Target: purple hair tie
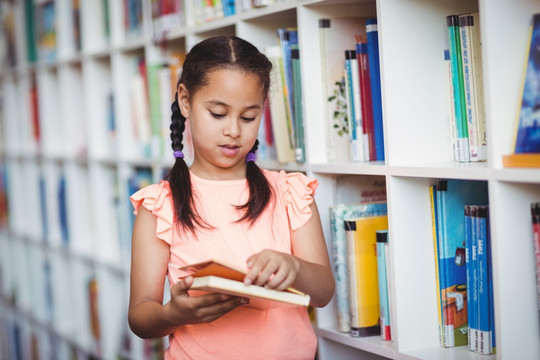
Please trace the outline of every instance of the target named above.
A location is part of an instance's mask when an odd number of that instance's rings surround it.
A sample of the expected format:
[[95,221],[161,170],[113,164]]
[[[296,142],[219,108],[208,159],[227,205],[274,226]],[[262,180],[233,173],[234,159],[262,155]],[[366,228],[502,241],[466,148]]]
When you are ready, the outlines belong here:
[[253,152],[249,152],[246,156],[246,163],[251,162],[255,162],[256,158],[256,154]]
[[175,150],[173,154],[175,158],[184,158],[184,155],[182,151],[178,150],[176,152]]

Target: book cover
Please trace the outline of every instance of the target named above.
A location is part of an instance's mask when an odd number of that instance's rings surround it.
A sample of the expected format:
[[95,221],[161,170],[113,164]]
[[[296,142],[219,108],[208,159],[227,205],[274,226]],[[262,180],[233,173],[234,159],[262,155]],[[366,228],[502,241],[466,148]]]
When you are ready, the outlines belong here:
[[380,334],[379,312],[379,296],[377,266],[376,243],[376,230],[388,230],[388,224],[387,215],[377,216],[355,218],[349,218],[344,220],[346,234],[348,255],[350,308],[351,314],[351,336],[356,337],[371,336]]
[[438,243],[438,263],[440,275],[439,280],[439,289],[441,298],[443,327],[444,347],[467,345],[468,341],[467,316],[466,265],[464,207],[468,204],[484,204],[488,202],[487,183],[478,181],[448,180],[438,181],[437,187]]
[[465,97],[463,77],[463,71],[461,49],[461,44],[459,32],[459,17],[456,15],[450,15],[446,17],[450,60],[452,66],[451,70],[454,95],[454,102],[456,122],[458,160],[461,162],[467,162],[470,160],[469,151],[469,146],[467,120],[465,101]]
[[514,153],[540,153],[540,81],[538,80],[540,77],[540,14],[533,15],[529,38],[529,47],[526,59],[526,63],[522,82],[518,118],[516,123]]
[[377,265],[378,279],[379,293],[380,315],[381,339],[386,341],[391,340],[391,326],[389,306],[390,302],[389,302],[388,269],[389,262],[388,259],[388,230],[376,231],[377,251]]
[[327,161],[350,161],[349,151],[350,145],[350,131],[347,118],[346,107],[344,70],[343,55],[347,49],[355,49],[355,35],[365,35],[365,18],[356,17],[319,18],[319,34],[321,69],[322,69],[323,103],[327,128]]
[[379,53],[378,34],[377,19],[368,19],[366,22],[366,28],[367,46],[370,76],[372,102],[373,120],[373,127],[375,143],[376,159],[378,161],[385,161],[384,146],[383,119],[382,106],[382,98],[381,87]]
[[195,279],[190,289],[224,293],[230,295],[248,297],[256,301],[250,303],[251,306],[267,308],[269,306],[256,300],[270,300],[293,305],[308,306],[310,301],[309,295],[303,293],[293,288],[289,288],[284,291],[275,290],[256,285],[247,285],[243,283],[247,270],[223,261],[217,260],[210,260],[180,267],[178,268],[187,274],[180,278],[191,276]]
[[337,308],[338,330],[342,332],[350,332],[350,315],[349,292],[348,258],[346,234],[344,223],[344,218],[353,218],[371,216],[387,215],[387,206],[386,202],[364,202],[355,204],[339,204],[335,205],[330,208],[331,241],[332,253],[332,261],[335,279],[335,295],[337,303]]

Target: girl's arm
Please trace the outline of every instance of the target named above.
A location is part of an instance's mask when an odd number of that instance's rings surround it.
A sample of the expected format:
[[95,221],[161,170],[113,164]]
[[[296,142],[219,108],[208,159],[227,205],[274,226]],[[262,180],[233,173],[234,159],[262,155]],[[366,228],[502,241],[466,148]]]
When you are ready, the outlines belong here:
[[317,207],[314,200],[310,207],[312,211],[312,217],[304,226],[291,233],[292,249],[292,255],[269,250],[265,250],[248,258],[247,266],[250,270],[244,281],[248,283],[254,283],[258,285],[263,285],[280,290],[283,290],[291,286],[311,296],[311,305],[318,307],[323,307],[330,301],[333,295],[335,284],[330,265],[328,254]]
[[188,295],[187,290],[192,283],[192,278],[189,277],[176,283],[171,289],[171,301],[163,305],[163,296],[164,286],[170,254],[169,245],[155,236],[156,218],[150,211],[141,206],[135,221],[133,229],[129,308],[128,319],[130,327],[135,334],[143,338],[152,338],[166,336],[182,325],[209,322],[215,320],[238,306],[246,303],[245,299],[218,294],[211,294],[194,297]]

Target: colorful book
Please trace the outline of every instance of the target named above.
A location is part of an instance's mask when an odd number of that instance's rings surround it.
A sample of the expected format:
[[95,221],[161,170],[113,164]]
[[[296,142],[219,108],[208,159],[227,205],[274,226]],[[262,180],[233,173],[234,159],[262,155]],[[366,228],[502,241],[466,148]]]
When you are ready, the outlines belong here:
[[360,92],[362,128],[363,134],[363,138],[362,142],[364,149],[364,160],[371,161],[375,161],[376,159],[375,139],[373,119],[373,108],[371,90],[371,84],[369,64],[367,42],[365,36],[357,36],[356,41],[356,52],[358,67]]
[[450,15],[446,17],[448,37],[450,61],[452,66],[452,81],[454,93],[454,102],[456,122],[458,161],[467,162],[470,160],[469,151],[469,146],[467,120],[465,101],[465,95],[463,77],[463,71],[461,49],[461,43],[459,33],[459,17],[456,15]]
[[365,202],[354,204],[338,204],[330,207],[331,236],[332,256],[336,286],[335,293],[337,305],[338,330],[342,332],[349,332],[351,327],[350,325],[349,282],[348,253],[347,246],[346,233],[344,223],[344,218],[352,218],[372,216],[379,216],[387,214],[387,206],[386,202]]
[[467,345],[468,341],[467,310],[467,284],[465,237],[464,207],[468,204],[480,204],[487,203],[487,186],[486,182],[454,180],[443,180],[438,182],[436,190],[436,202],[437,256],[437,264],[439,272],[439,288],[441,305],[442,335],[442,341],[441,346],[448,347]]
[[378,281],[379,293],[380,317],[381,339],[387,341],[392,339],[391,334],[390,307],[389,295],[388,272],[389,265],[388,256],[389,249],[388,236],[388,230],[381,230],[376,231],[377,251],[377,263]]
[[373,127],[375,143],[376,159],[378,161],[385,161],[384,146],[383,117],[382,110],[382,98],[381,87],[380,70],[379,53],[378,34],[377,19],[366,19],[366,28],[367,46],[370,76],[372,101],[373,121]]
[[540,92],[537,85],[540,74],[540,13],[533,15],[529,38],[529,46],[521,89],[518,119],[517,120],[514,139],[514,153],[518,154],[523,153],[540,153],[540,129],[538,113],[538,109],[540,106]]
[[279,46],[275,45],[266,48],[266,55],[272,63],[271,82],[269,92],[269,100],[272,123],[272,130],[278,161],[282,163],[289,163],[295,161],[295,150],[294,145],[291,141],[291,135],[289,131],[289,126],[287,122],[287,103],[282,84],[282,77],[283,71],[282,67],[281,50]]
[[350,161],[349,151],[350,147],[350,131],[347,117],[343,55],[345,51],[355,48],[355,35],[365,35],[365,18],[357,17],[342,17],[340,18],[325,18],[319,19],[319,31],[320,55],[322,74],[323,96],[323,105],[327,127],[326,147],[328,161]]
[[376,216],[354,218],[349,218],[344,220],[347,243],[348,256],[350,309],[351,315],[350,333],[352,337],[359,337],[379,335],[380,333],[379,311],[380,313],[377,265],[376,244],[376,230],[388,230],[388,219],[386,215]]
[[450,60],[449,50],[445,48],[444,53],[444,59],[446,74],[445,78],[446,82],[446,86],[448,99],[448,120],[450,139],[450,144],[451,160],[456,162],[460,160],[458,159],[457,140],[456,119],[454,98],[455,94],[452,79],[452,64]]
[[358,67],[355,50],[346,50],[345,53],[344,71],[345,85],[345,91],[347,103],[347,116],[348,122],[350,147],[349,152],[351,160],[356,161],[362,161],[365,159],[363,150],[364,150],[362,142],[363,136],[361,113],[359,88]]

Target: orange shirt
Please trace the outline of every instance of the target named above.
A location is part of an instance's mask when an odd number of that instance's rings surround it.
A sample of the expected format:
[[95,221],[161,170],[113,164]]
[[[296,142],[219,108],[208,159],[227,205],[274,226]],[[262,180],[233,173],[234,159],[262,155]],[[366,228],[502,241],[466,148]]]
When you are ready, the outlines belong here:
[[[291,254],[291,232],[303,226],[312,216],[310,207],[318,182],[300,173],[288,173],[263,170],[274,194],[274,199],[251,227],[248,222],[235,222],[243,214],[233,206],[245,204],[250,193],[246,180],[217,181],[202,179],[191,173],[192,186],[198,212],[214,229],[202,229],[193,234],[186,232],[178,233],[173,224],[173,205],[168,181],[163,181],[142,189],[131,196],[136,214],[141,204],[157,217],[156,236],[170,245],[170,257],[168,277],[171,286],[182,276],[186,275],[178,267],[212,259],[220,259],[246,269],[247,257],[264,249],[270,249]],[[248,306],[240,307],[211,323],[184,326],[179,328],[170,336],[169,347],[166,352],[165,359],[314,359],[316,347],[316,338],[305,307],[273,306],[263,310]]]

